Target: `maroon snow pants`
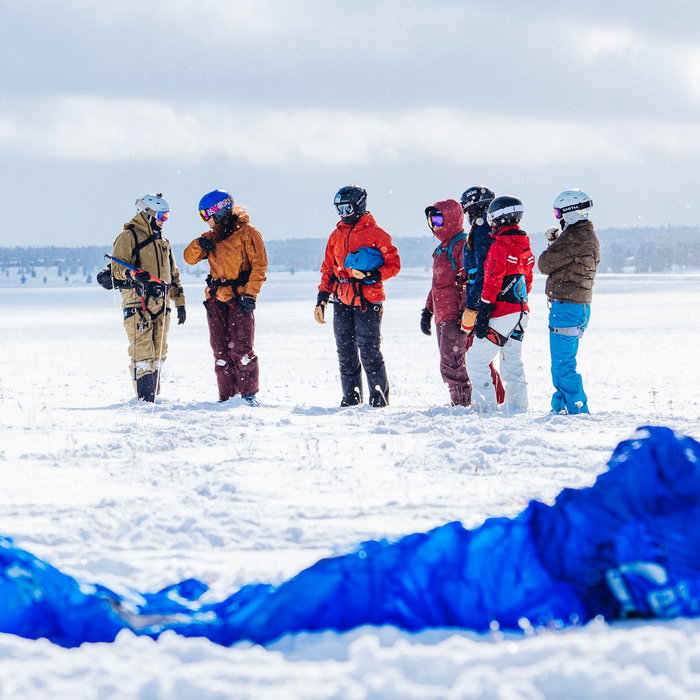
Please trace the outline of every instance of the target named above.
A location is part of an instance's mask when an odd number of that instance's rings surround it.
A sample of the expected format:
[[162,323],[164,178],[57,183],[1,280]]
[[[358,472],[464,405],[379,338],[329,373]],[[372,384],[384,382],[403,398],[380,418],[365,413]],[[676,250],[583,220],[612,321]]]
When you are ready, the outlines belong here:
[[[471,383],[468,377],[465,364],[465,355],[473,340],[473,334],[469,335],[462,332],[459,327],[459,321],[448,320],[436,324],[436,333],[440,356],[440,370],[443,381],[448,385],[452,405],[459,406],[469,406],[471,402]],[[496,391],[497,400],[500,405],[505,399],[505,391],[498,373],[491,363],[490,367],[492,378]]]
[[215,360],[215,370],[219,394],[219,400],[224,401],[238,394],[245,396],[257,393],[259,389],[259,370],[258,359],[253,350],[255,327],[254,313],[240,310],[235,302],[230,305],[219,301],[206,301],[205,305],[210,333],[210,341]]
[[471,384],[466,371],[465,358],[468,336],[459,329],[457,320],[447,320],[436,324],[436,333],[440,356],[440,370],[443,381],[448,385],[452,404],[456,406],[468,406],[471,402]]

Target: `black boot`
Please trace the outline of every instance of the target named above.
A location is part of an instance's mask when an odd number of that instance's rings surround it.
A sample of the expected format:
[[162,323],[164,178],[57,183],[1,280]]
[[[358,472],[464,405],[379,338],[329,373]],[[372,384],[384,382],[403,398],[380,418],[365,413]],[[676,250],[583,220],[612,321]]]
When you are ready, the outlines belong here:
[[340,407],[345,407],[354,406],[358,405],[362,403],[362,399],[359,393],[354,389],[344,395],[340,403]]
[[374,389],[370,392],[369,401],[370,406],[375,407],[386,407],[389,402],[389,388],[386,384],[383,390]]
[[155,402],[156,378],[156,373],[150,373],[142,376],[136,380],[136,386],[138,399],[147,402]]
[[343,397],[340,406],[342,407],[355,406],[361,404],[363,400],[362,381],[362,375],[358,374],[354,376],[343,375],[341,370],[341,386],[343,393]]

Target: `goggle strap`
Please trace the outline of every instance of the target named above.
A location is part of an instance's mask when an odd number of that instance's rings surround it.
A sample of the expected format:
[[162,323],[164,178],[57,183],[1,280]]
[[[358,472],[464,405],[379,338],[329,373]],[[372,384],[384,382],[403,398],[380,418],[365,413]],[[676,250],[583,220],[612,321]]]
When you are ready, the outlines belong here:
[[489,212],[489,216],[490,216],[492,220],[511,213],[524,212],[524,207],[521,205],[513,205],[515,206],[506,207],[497,211],[493,212]]
[[588,200],[581,203],[576,204],[572,204],[565,207],[554,207],[562,214],[567,213],[572,211],[576,211],[589,208],[593,206],[592,200]]

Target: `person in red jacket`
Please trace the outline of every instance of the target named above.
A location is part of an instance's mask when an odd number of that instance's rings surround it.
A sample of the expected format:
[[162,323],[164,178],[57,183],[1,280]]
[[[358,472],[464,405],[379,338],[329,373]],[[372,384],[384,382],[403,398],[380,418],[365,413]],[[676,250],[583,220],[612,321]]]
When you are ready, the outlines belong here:
[[381,347],[381,324],[384,296],[382,282],[397,275],[400,269],[400,258],[390,236],[378,226],[370,213],[366,211],[367,191],[355,185],[340,188],[333,201],[341,219],[329,239],[321,269],[322,276],[314,316],[318,323],[325,324],[325,309],[330,300],[334,303],[333,325],[339,362],[342,391],[341,407],[362,404],[363,397],[361,372],[364,367],[369,389],[369,402],[372,407],[383,407],[389,404],[389,386]]
[[421,330],[426,335],[431,335],[431,321],[434,314],[437,340],[440,354],[440,368],[442,379],[448,385],[452,406],[469,406],[471,401],[471,386],[465,364],[465,357],[468,335],[461,330],[461,317],[465,299],[464,286],[456,283],[456,276],[459,271],[466,237],[463,227],[463,213],[460,203],[451,199],[436,202],[425,210],[429,227],[441,243],[433,253],[433,273],[432,286],[427,298],[426,305],[421,314]]
[[474,327],[475,339],[467,355],[467,370],[472,382],[472,403],[475,408],[486,411],[497,411],[496,394],[489,365],[500,352],[500,372],[506,388],[505,406],[507,410],[528,408],[527,385],[521,356],[523,335],[529,319],[528,295],[532,286],[534,259],[528,236],[519,226],[524,210],[521,200],[511,196],[497,197],[488,207],[487,220],[492,229],[493,243],[490,247],[484,267],[484,280],[477,318]]

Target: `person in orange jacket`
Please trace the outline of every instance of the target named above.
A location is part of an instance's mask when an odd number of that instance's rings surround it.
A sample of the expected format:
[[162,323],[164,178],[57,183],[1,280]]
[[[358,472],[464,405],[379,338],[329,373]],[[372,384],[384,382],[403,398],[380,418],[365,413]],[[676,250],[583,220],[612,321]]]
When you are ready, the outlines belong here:
[[256,394],[259,390],[259,368],[257,356],[254,352],[254,342],[256,298],[266,277],[267,261],[266,251],[261,235],[250,223],[248,214],[240,207],[235,207],[232,196],[228,192],[216,190],[202,197],[199,206],[200,216],[212,229],[191,242],[184,252],[184,260],[191,266],[207,258],[210,268],[205,295],[205,302],[220,402],[224,402],[239,393],[250,405],[257,406]]
[[361,372],[364,367],[369,389],[369,405],[381,408],[389,404],[389,387],[384,360],[381,351],[381,322],[385,297],[382,282],[397,275],[400,269],[400,258],[390,236],[377,225],[371,213],[366,211],[367,192],[359,186],[350,185],[340,189],[333,200],[341,219],[329,239],[321,269],[322,276],[314,316],[318,323],[325,324],[325,309],[330,300],[334,305],[333,324],[339,363],[343,396],[340,407],[362,404],[363,396]]

